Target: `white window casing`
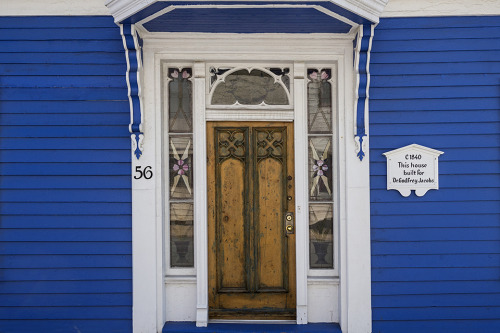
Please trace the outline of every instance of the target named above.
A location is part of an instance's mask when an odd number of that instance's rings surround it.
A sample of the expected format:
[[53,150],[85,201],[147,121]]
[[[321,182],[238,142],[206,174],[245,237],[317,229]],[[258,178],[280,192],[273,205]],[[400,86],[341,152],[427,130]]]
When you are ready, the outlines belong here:
[[[297,323],[304,324],[310,321],[339,321],[344,332],[371,332],[370,253],[369,230],[369,190],[368,155],[363,163],[356,156],[356,145],[352,137],[354,98],[354,81],[352,35],[277,35],[191,34],[178,33],[152,37],[144,36],[144,72],[143,105],[144,129],[143,154],[139,160],[132,156],[132,172],[137,167],[153,166],[153,179],[133,179],[133,316],[134,332],[159,332],[166,320],[181,320],[196,321],[199,326],[206,326],[208,319],[208,296],[206,214],[206,153],[205,126],[207,120],[264,120],[294,121],[295,132],[297,295]],[[194,173],[195,269],[167,269],[165,262],[169,244],[165,236],[168,220],[165,182],[169,182],[165,164],[169,153],[165,143],[165,112],[162,105],[162,63],[177,67],[189,67],[193,68]],[[327,273],[309,269],[308,246],[308,169],[306,76],[307,66],[324,66],[333,64],[337,66],[337,101],[334,125],[336,168],[334,183],[335,225],[336,271]],[[291,68],[293,110],[240,110],[229,112],[219,108],[207,108],[207,66],[220,63],[265,67],[278,63]],[[175,307],[178,317],[172,316],[172,302],[182,303]],[[321,315],[316,314],[321,308],[330,309]],[[252,45],[252,53],[248,52],[248,45]],[[331,301],[326,307],[320,303]],[[321,298],[321,293],[330,296]]]

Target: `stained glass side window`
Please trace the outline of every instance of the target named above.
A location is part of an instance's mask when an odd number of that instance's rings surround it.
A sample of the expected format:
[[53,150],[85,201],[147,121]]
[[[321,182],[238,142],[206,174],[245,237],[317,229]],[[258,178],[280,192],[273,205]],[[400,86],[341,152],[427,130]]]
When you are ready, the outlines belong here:
[[333,213],[331,204],[310,204],[309,209],[309,219],[310,241],[310,268],[333,268]]
[[192,76],[192,72],[191,68],[184,68],[180,69],[176,68],[168,68],[168,75],[169,80],[168,87],[168,93],[169,99],[168,103],[169,109],[169,133],[180,133],[192,132],[192,83],[190,79]]
[[324,69],[320,71],[311,69],[308,74],[309,81],[307,86],[308,96],[308,125],[309,133],[331,133],[332,129],[332,101],[331,82],[328,81],[331,77],[331,69]]
[[193,158],[192,153],[192,136],[170,136],[169,149],[169,167],[170,175],[169,179],[170,187],[170,199],[184,199],[193,198],[192,185],[193,176],[192,175],[192,162]]
[[332,163],[332,152],[331,137],[317,137],[309,136],[309,158],[310,188],[310,200],[316,201],[331,200],[332,198],[332,170],[333,172]]
[[333,269],[335,265],[334,260],[334,233],[333,196],[334,182],[333,137],[334,83],[331,68],[308,68],[307,73],[307,107],[309,164],[308,162],[309,178],[309,260],[311,269]]
[[170,203],[170,257],[171,267],[193,267],[194,263],[193,228],[193,203]]
[[187,67],[183,68],[169,67],[166,70],[166,92],[167,100],[165,104],[168,108],[165,112],[168,116],[167,156],[166,165],[168,175],[169,215],[169,259],[171,268],[194,268],[193,208],[193,113],[192,74],[192,69]]

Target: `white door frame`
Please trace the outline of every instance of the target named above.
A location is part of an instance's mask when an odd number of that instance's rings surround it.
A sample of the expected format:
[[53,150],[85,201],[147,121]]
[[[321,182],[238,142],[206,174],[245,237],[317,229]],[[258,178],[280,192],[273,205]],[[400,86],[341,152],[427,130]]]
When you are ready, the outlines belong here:
[[[343,332],[371,332],[371,295],[369,219],[369,155],[362,163],[356,156],[356,144],[351,134],[354,123],[355,96],[352,41],[355,35],[313,34],[302,35],[266,34],[240,35],[234,34],[157,33],[153,35],[144,34],[144,51],[143,128],[145,136],[143,142],[143,156],[138,160],[132,155],[133,176],[137,167],[153,166],[154,177],[149,181],[132,179],[133,269],[133,320],[134,332],[160,332],[165,320],[165,307],[164,226],[165,220],[164,183],[166,179],[162,172],[164,156],[163,123],[160,84],[162,77],[160,66],[161,61],[192,64],[194,77],[194,160],[195,222],[196,318],[197,326],[206,326],[208,318],[208,298],[206,204],[206,114],[205,110],[206,82],[205,63],[229,61],[270,63],[275,62],[287,62],[293,65],[295,148],[295,161],[307,161],[307,134],[305,72],[308,64],[337,62],[339,81],[339,102],[336,128],[338,159],[338,194],[339,248],[340,284],[339,296],[340,322]],[[307,323],[308,247],[308,227],[299,221],[307,221],[307,163],[295,163],[296,181],[297,323]]]

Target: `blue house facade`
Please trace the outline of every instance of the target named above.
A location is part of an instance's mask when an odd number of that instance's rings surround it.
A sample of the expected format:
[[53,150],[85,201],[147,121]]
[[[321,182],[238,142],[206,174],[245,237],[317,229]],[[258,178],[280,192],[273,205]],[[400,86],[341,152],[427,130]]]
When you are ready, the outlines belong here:
[[[393,0],[333,1],[112,1],[64,2],[7,0],[0,17],[0,332],[160,332],[171,323],[184,322],[194,330],[210,330],[215,321],[281,320],[314,331],[313,323],[328,323],[327,328],[346,332],[500,332],[500,42],[500,5],[486,0],[457,2]],[[389,189],[386,153],[415,143],[439,151],[439,187],[420,196]],[[274,190],[265,192],[268,183],[283,189],[275,204],[287,207],[273,211]],[[267,253],[273,244],[280,244],[281,254]],[[260,202],[246,211],[247,202]],[[269,176],[277,168],[282,177]],[[275,272],[268,281],[263,272]]]

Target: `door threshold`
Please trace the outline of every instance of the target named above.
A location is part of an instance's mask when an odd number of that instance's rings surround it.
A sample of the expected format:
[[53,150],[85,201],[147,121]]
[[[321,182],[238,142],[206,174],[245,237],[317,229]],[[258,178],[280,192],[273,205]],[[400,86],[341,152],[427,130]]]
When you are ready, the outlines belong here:
[[210,321],[209,322],[207,327],[196,327],[196,322],[166,322],[162,330],[162,333],[243,333],[312,333],[342,333],[342,332],[338,323],[312,323],[300,325],[293,323],[292,324],[278,323],[278,321],[274,324],[270,324],[267,322],[263,324],[246,321],[243,324],[242,322],[232,323],[227,322],[223,323],[219,322],[215,323]]
[[234,320],[228,319],[209,319],[208,323],[218,323],[224,324],[222,323],[229,324],[296,324],[296,320],[242,320],[232,319]]

